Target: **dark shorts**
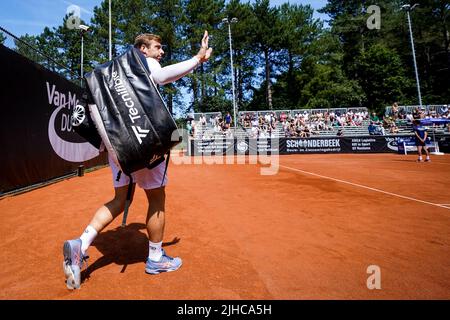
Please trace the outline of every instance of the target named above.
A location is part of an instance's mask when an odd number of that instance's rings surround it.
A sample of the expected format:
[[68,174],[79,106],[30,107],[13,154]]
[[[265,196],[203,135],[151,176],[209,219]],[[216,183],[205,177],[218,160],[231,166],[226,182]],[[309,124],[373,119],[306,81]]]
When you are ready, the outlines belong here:
[[418,146],[425,146],[425,142],[419,141],[421,140],[416,139],[415,143],[417,147]]

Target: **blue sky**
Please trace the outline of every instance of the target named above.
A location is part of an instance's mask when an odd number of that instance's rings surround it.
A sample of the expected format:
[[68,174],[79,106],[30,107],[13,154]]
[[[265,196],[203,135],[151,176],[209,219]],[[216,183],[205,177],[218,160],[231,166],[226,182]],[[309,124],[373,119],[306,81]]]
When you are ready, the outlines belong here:
[[[17,36],[21,36],[26,34],[35,35],[40,34],[46,26],[52,28],[61,25],[63,18],[67,12],[67,8],[72,5],[78,5],[81,9],[81,18],[88,23],[93,15],[93,8],[100,5],[101,0],[75,0],[71,1],[61,0],[2,0],[0,3],[0,26],[4,28]],[[316,11],[326,5],[327,0],[270,0],[272,5],[279,5],[285,2],[289,2],[293,4],[310,4]],[[316,12],[315,17],[326,20],[326,16]],[[9,46],[13,43],[8,39],[5,45]]]

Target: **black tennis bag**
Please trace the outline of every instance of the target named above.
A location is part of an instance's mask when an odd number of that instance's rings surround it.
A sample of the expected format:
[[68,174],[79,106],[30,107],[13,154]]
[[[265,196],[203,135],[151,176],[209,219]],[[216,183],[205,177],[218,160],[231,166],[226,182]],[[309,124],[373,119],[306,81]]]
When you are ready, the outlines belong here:
[[151,168],[162,162],[169,150],[182,141],[176,124],[170,112],[166,106],[155,84],[150,76],[150,72],[144,55],[136,48],[130,47],[124,54],[98,67],[93,71],[85,75],[87,87],[86,93],[74,110],[72,117],[72,123],[75,131],[93,145],[99,149],[101,140],[109,154],[125,174],[129,175],[133,172],[145,168]]

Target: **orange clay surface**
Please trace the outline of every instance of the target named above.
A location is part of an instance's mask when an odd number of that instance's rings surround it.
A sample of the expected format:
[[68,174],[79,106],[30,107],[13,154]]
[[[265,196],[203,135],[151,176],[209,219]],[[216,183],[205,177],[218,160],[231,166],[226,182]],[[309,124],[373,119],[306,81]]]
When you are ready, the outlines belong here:
[[[154,276],[145,274],[144,267],[148,249],[145,227],[146,203],[144,191],[137,189],[129,214],[127,228],[120,228],[121,216],[100,233],[89,250],[89,268],[83,274],[81,290],[71,291],[66,289],[62,267],[62,248],[64,240],[78,237],[89,222],[95,210],[114,195],[109,167],[26,193],[0,200],[0,299],[450,299],[450,155],[432,156],[432,163],[415,163],[416,155],[377,154],[373,155],[297,155],[280,157],[280,169],[277,175],[260,175],[262,165],[253,164],[215,165],[170,165],[167,190],[165,248],[169,255],[180,256],[184,264],[178,271]],[[368,290],[367,285],[367,267],[377,265],[381,272],[381,290]]]

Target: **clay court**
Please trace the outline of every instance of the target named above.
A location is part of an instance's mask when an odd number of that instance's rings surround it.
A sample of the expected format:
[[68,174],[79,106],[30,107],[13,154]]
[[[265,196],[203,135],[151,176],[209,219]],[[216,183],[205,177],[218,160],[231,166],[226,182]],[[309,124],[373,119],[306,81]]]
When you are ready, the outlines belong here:
[[[281,156],[279,172],[275,175],[260,175],[262,166],[257,164],[211,165],[170,165],[167,191],[165,248],[169,254],[183,258],[183,266],[176,272],[152,276],[145,274],[144,265],[148,248],[145,227],[146,203],[144,191],[137,189],[129,214],[127,228],[120,228],[121,218],[117,219],[97,237],[89,251],[89,267],[84,274],[81,290],[71,291],[66,289],[62,267],[62,247],[64,240],[78,237],[91,218],[96,209],[113,195],[109,168],[105,168],[22,194],[0,200],[1,224],[0,299],[450,299],[450,155],[432,156],[432,163],[415,163],[416,155],[376,154],[350,155],[303,155]],[[369,265],[377,265],[381,271],[381,289],[369,290],[366,284]]]

